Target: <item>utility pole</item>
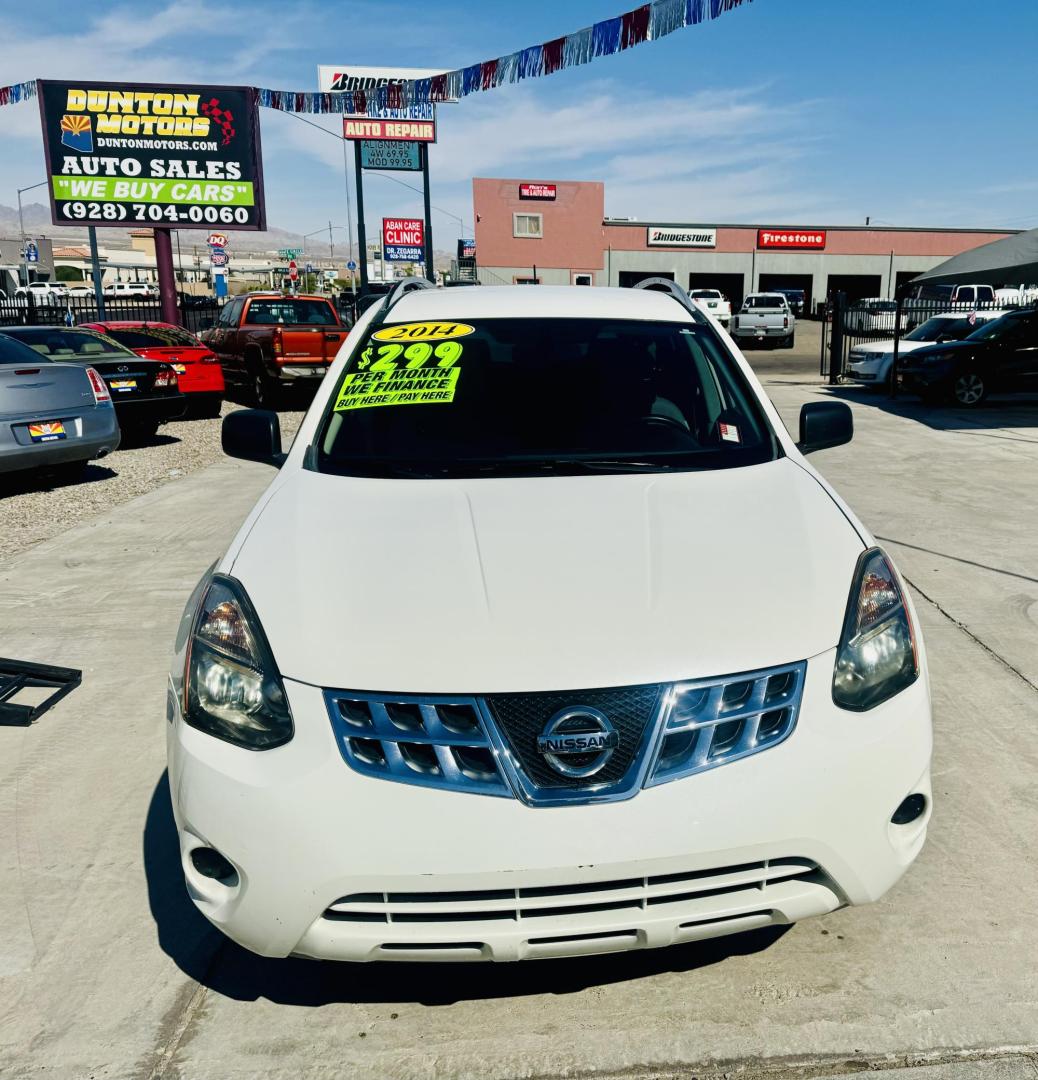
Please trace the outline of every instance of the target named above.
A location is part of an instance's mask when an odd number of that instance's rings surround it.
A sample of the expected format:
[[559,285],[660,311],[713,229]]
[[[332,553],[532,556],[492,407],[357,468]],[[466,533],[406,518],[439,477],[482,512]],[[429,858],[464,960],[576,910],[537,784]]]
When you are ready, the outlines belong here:
[[328,229],[330,252],[330,256],[331,260],[334,260],[334,246],[332,230],[333,228],[331,220],[328,220]]
[[46,180],[26,187],[17,189],[17,201],[19,221],[21,264],[22,285],[28,286],[29,280],[28,264],[26,258],[25,243],[26,239],[25,234],[21,197],[23,193],[48,184]]
[[360,276],[360,289],[362,294],[366,293],[368,284],[367,263],[367,252],[366,229],[364,215],[361,151],[360,140],[354,140],[356,181],[357,185],[357,228],[358,246],[360,254],[359,264]]

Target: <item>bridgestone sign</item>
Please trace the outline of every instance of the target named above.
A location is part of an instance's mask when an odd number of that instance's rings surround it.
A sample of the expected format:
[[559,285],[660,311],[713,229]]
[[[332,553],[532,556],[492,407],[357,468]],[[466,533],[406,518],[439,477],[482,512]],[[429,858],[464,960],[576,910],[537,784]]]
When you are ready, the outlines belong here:
[[716,229],[707,229],[693,230],[650,226],[647,230],[647,245],[651,247],[659,246],[676,247],[711,248],[716,247]]

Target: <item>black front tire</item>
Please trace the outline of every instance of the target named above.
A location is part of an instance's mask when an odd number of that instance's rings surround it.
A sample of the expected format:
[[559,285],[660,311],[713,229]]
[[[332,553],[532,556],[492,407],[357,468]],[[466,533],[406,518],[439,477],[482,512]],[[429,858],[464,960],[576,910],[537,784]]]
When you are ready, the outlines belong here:
[[974,408],[980,405],[988,395],[989,389],[987,381],[977,369],[967,369],[954,375],[951,388],[953,403],[961,407],[968,408]]

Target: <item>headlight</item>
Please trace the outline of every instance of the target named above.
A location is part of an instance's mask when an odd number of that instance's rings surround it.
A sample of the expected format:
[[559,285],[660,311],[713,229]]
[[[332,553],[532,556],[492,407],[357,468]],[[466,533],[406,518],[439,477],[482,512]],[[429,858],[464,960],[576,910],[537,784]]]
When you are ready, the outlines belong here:
[[232,578],[216,575],[208,587],[199,606],[186,658],[184,716],[188,724],[212,735],[248,749],[261,750],[283,745],[293,737],[293,722],[281,679],[259,621],[241,585]]
[[944,362],[953,358],[954,354],[947,352],[942,352],[934,354],[925,354],[917,359],[925,365]]
[[897,576],[881,549],[871,548],[858,560],[837,655],[833,680],[833,700],[840,708],[864,712],[885,701],[913,683],[919,677],[913,630]]

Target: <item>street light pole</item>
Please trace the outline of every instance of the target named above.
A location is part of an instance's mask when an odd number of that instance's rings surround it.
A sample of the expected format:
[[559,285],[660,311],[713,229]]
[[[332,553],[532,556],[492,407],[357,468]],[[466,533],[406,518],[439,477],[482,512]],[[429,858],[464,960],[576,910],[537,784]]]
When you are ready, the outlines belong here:
[[22,284],[27,287],[29,283],[25,246],[26,239],[23,218],[23,213],[21,197],[24,192],[46,185],[46,180],[29,186],[17,189],[17,200],[19,223],[21,258],[21,270],[23,278]]

